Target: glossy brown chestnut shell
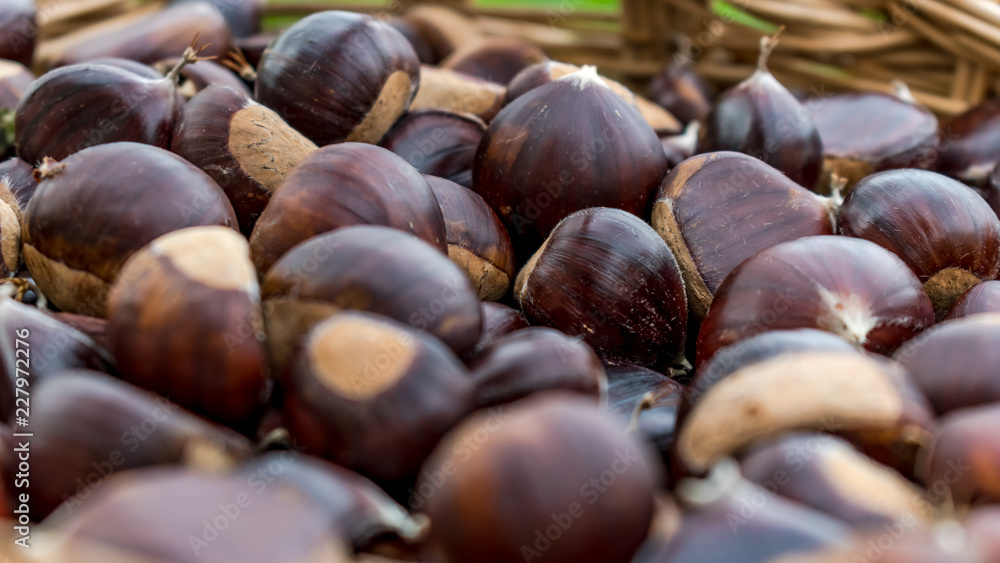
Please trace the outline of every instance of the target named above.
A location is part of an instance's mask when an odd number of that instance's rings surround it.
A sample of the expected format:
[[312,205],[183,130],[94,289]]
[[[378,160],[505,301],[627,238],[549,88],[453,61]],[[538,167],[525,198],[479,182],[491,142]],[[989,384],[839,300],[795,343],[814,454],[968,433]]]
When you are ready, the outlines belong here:
[[162,149],[138,143],[110,143],[89,148],[74,154],[61,163],[47,163],[44,176],[24,213],[23,248],[26,265],[42,292],[61,310],[103,317],[108,287],[128,257],[160,235],[189,226],[220,225],[236,229],[237,223],[233,208],[219,186],[206,174],[182,158]]
[[420,87],[409,109],[414,110],[433,108],[474,115],[486,122],[491,121],[501,109],[506,91],[502,85],[449,70],[425,65],[420,68]]
[[325,11],[308,16],[296,23],[279,37],[265,52],[257,70],[256,97],[258,101],[272,108],[292,126],[321,146],[345,141],[378,142],[394,123],[408,108],[416,93],[419,81],[419,61],[407,40],[391,26],[370,16],[338,11]]
[[670,249],[649,225],[630,213],[611,208],[593,208],[574,213],[558,224],[544,244],[520,271],[514,285],[514,295],[532,324],[548,325],[572,336],[579,336],[603,358],[623,360],[651,367],[667,367],[684,348],[687,319],[687,304],[681,272]]
[[476,293],[464,272],[439,251],[418,238],[395,229],[375,226],[353,226],[315,237],[295,247],[278,261],[265,277],[262,286],[269,352],[277,375],[301,337],[317,322],[341,310],[354,309],[381,314],[426,331],[443,341],[459,354],[475,346],[481,333],[482,315]]
[[0,59],[0,111],[7,110],[13,111],[17,106],[20,100],[35,79],[34,75],[22,64],[12,61]]
[[242,232],[249,236],[257,219],[292,168],[317,148],[315,144],[293,129],[272,110],[255,102],[247,94],[222,86],[209,86],[187,102],[173,132],[171,150],[202,169],[220,185],[234,207]]
[[628,562],[647,534],[654,512],[654,492],[658,482],[656,458],[645,443],[625,433],[622,423],[609,414],[600,411],[589,399],[555,393],[536,396],[498,410],[480,411],[447,435],[424,466],[416,492],[432,521],[431,541],[440,560],[447,563],[467,562],[500,563],[526,559],[563,562]]
[[108,327],[113,353],[124,380],[156,392],[189,409],[248,432],[255,427],[266,400],[267,378],[263,320],[256,272],[250,260],[246,239],[229,227],[213,226],[182,229],[159,237],[131,256],[110,288],[108,299]]
[[368,313],[344,312],[333,316],[312,328],[292,362],[289,381],[285,388],[284,418],[293,437],[307,452],[322,456],[376,479],[387,480],[401,479],[414,474],[442,436],[471,409],[473,383],[460,360],[440,341],[427,334],[389,318]]
[[681,163],[668,174],[654,199],[651,224],[670,247],[680,263],[692,312],[699,318],[704,318],[721,283],[732,270],[746,259],[759,251],[777,244],[805,236],[834,234],[835,203],[798,185],[778,170],[758,159],[736,152],[716,152],[696,156]]
[[962,318],[982,313],[1000,313],[1000,281],[992,280],[982,282],[970,288],[957,300],[947,316],[946,320]]
[[6,0],[0,13],[0,30],[5,39],[0,43],[0,59],[15,61],[25,66],[30,66],[36,46],[37,36],[39,32],[35,0]]
[[536,249],[558,222],[571,213],[591,207],[614,207],[644,217],[652,195],[666,173],[666,158],[656,135],[635,108],[626,102],[600,79],[594,68],[590,67],[530,91],[507,106],[491,123],[478,149],[473,174],[474,186],[505,223],[519,253],[525,256]]
[[314,236],[347,226],[362,224],[384,225],[412,233],[445,252],[447,248],[445,223],[438,203],[424,176],[398,156],[384,148],[362,143],[342,143],[321,148],[302,159],[286,177],[259,218],[250,237],[251,253],[254,263],[262,275],[269,271],[279,258],[296,245]]
[[400,156],[421,173],[448,179],[468,188],[472,188],[472,168],[476,150],[486,129],[485,123],[473,114],[458,113],[448,110],[427,108],[408,112],[396,123],[379,144]]
[[425,176],[440,206],[445,223],[449,257],[466,272],[480,299],[487,301],[500,300],[506,293],[515,275],[514,250],[505,227],[481,196],[472,191],[453,182],[431,176]]
[[540,48],[522,39],[511,37],[495,37],[460,46],[446,58],[440,62],[440,67],[480,78],[501,84],[507,84],[523,69],[548,59]]
[[481,302],[480,307],[483,321],[480,339],[472,349],[466,351],[462,356],[467,363],[473,361],[484,350],[494,343],[499,338],[529,326],[528,321],[521,312],[506,305],[493,302]]
[[875,244],[864,240],[838,236],[816,236],[779,244],[755,254],[735,268],[720,286],[698,335],[696,367],[708,360],[721,348],[769,330],[803,328],[816,328],[829,331],[872,352],[889,355],[902,344],[934,323],[933,307],[919,280],[899,257]]
[[1000,220],[985,201],[969,187],[937,173],[920,170],[905,169],[882,172],[862,179],[846,198],[838,216],[838,227],[842,234],[871,241],[891,251],[905,261],[923,283],[940,320],[944,317],[961,294],[980,281],[995,278],[1000,270]]
[[974,315],[969,318],[950,321],[936,326],[907,343],[896,352],[894,358],[910,371],[914,379],[939,414],[959,409],[1000,401],[1000,382],[997,378],[997,368],[1000,364],[1000,349],[997,345],[1000,338],[1000,313]]
[[1000,496],[1000,477],[998,473],[1000,450],[996,429],[1000,421],[1000,405],[990,404],[977,407],[960,409],[946,415],[940,421],[940,427],[933,444],[918,470],[923,483],[943,499],[948,499],[959,507],[974,501],[995,502]]
[[941,135],[940,148],[934,170],[973,186],[982,187],[988,182],[989,175],[1000,162],[1000,100],[990,100],[971,108],[966,112],[951,119],[941,125]]
[[[661,458],[668,465],[672,462],[670,455],[673,445],[679,410],[683,400],[685,388],[683,384],[658,372],[630,363],[605,360],[604,364],[607,381],[607,410],[616,414],[625,422],[635,425],[635,429],[655,447]],[[668,466],[668,474],[672,473]]]

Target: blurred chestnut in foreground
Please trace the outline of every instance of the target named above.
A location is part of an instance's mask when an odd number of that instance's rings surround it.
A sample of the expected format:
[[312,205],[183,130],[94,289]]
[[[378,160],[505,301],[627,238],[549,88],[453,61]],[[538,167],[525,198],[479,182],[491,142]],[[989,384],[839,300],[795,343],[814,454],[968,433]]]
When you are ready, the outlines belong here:
[[947,315],[946,320],[961,318],[982,313],[1000,313],[1000,281],[992,280],[982,282],[968,289],[955,303]]
[[472,380],[454,353],[438,340],[390,318],[359,312],[344,312],[333,316],[315,326],[302,341],[301,349],[293,359],[285,392],[284,416],[293,437],[307,452],[322,456],[376,479],[389,480],[400,479],[414,474],[439,439],[472,408]]
[[276,370],[284,366],[297,342],[314,324],[341,310],[354,309],[381,314],[423,330],[440,339],[458,354],[475,347],[481,333],[482,315],[475,291],[463,272],[443,254],[419,239],[395,229],[372,226],[353,226],[315,237],[295,247],[278,261],[265,277],[262,286],[269,352]]
[[989,174],[1000,164],[1000,107],[1000,100],[990,100],[973,107],[941,125],[941,145],[935,166],[936,171],[975,187],[983,187],[988,181]]
[[691,122],[704,120],[711,110],[713,101],[711,92],[708,86],[689,64],[671,63],[653,77],[649,87],[649,99],[667,110],[685,125]]
[[191,410],[248,431],[254,427],[266,401],[266,356],[263,342],[264,330],[256,272],[250,262],[247,240],[231,228],[214,226],[182,229],[159,237],[137,252],[125,263],[110,290],[108,300],[108,325],[113,353],[124,379],[141,387],[154,391]]
[[0,59],[15,61],[25,66],[30,66],[36,46],[36,42],[39,31],[37,19],[37,8],[34,0],[5,0],[0,15],[0,33],[5,39],[0,42]]
[[643,367],[623,362],[604,362],[607,384],[607,409],[621,417],[623,421],[631,423],[639,409],[636,429],[644,435],[655,448],[665,462],[669,463],[674,440],[679,408],[683,400],[684,388],[682,384],[659,373]]
[[508,233],[499,219],[484,200],[476,193],[455,183],[428,175],[427,180],[440,206],[445,223],[449,258],[466,272],[480,299],[487,301],[499,300],[506,294],[515,273],[514,252]]
[[620,422],[600,411],[590,400],[561,394],[547,394],[529,398],[496,412],[480,411],[447,435],[424,466],[416,491],[433,523],[430,539],[436,553],[444,563],[475,561],[485,563],[535,559],[556,563],[571,562],[627,563],[646,535],[653,517],[658,468],[647,445],[626,434]]
[[845,199],[838,218],[839,229],[842,234],[871,241],[899,256],[917,274],[930,298],[939,320],[944,318],[955,302],[968,288],[982,281],[995,278],[1000,270],[1000,220],[979,195],[963,184],[934,172],[908,169],[882,172],[862,179]]
[[720,96],[706,118],[698,148],[699,153],[715,151],[738,151],[758,158],[785,174],[793,182],[810,189],[814,187],[820,175],[823,148],[819,133],[808,112],[788,90],[776,80],[767,68],[767,60],[779,41],[776,36],[761,38],[761,51],[756,70],[753,75]]
[[996,430],[1000,420],[1000,405],[990,404],[982,406],[957,410],[941,418],[939,430],[931,447],[918,471],[922,481],[929,489],[944,498],[948,498],[957,505],[961,506],[977,500],[996,502],[1000,497],[1000,444]]
[[257,70],[256,97],[259,102],[272,108],[292,126],[321,146],[346,141],[377,143],[400,116],[407,110],[417,91],[420,69],[416,55],[406,39],[389,25],[370,16],[340,11],[324,11],[309,16],[297,22],[275,40],[265,52]]
[[122,142],[95,146],[73,154],[60,164],[48,160],[40,171],[43,178],[25,213],[23,233],[24,257],[28,268],[42,292],[61,310],[104,317],[108,287],[128,257],[160,235],[189,226],[219,225],[236,228],[237,223],[233,208],[220,188],[209,176],[179,156],[149,145]]
[[141,563],[227,563],[231,562],[260,563],[279,561],[293,563],[346,563],[350,561],[349,546],[329,515],[312,499],[295,491],[273,485],[268,488],[251,487],[243,475],[202,473],[188,470],[157,469],[140,471],[111,481],[75,514],[45,524],[61,540],[54,553],[59,560],[86,563],[114,561]]
[[699,318],[706,316],[714,295],[727,275],[742,262],[759,251],[779,243],[807,236],[833,234],[837,202],[817,195],[792,181],[778,170],[755,158],[735,152],[716,152],[696,156],[681,163],[668,174],[654,199],[651,224],[670,247],[680,263],[692,312]]
[[137,11],[104,21],[61,36],[55,41],[49,41],[40,48],[34,61],[35,66],[47,70],[57,67],[81,63],[104,57],[118,57],[150,64],[182,53],[194,37],[198,37],[200,44],[207,46],[200,54],[205,57],[221,57],[229,52],[232,37],[222,14],[218,8],[205,1],[194,1],[174,5],[155,12]]
[[592,66],[527,92],[505,108],[491,123],[478,149],[473,175],[475,188],[503,220],[519,252],[526,254],[534,251],[560,220],[574,212],[591,207],[613,207],[644,216],[653,193],[666,173],[666,158],[656,135],[635,108],[623,100],[597,74]]
[[378,144],[397,154],[422,173],[451,180],[468,188],[472,187],[472,168],[476,150],[487,127],[477,116],[440,109],[427,108],[409,112],[400,119]]
[[[72,513],[105,484],[105,479],[113,473],[147,466],[184,463],[217,465],[229,463],[250,454],[250,444],[242,437],[226,429],[210,424],[164,399],[106,375],[85,371],[64,371],[51,377],[38,388],[32,387],[32,404],[30,422],[24,431],[33,433],[31,440],[31,517],[38,522],[64,502],[62,511]],[[14,475],[15,456],[6,456],[4,464],[7,477]]]
[[737,370],[702,394],[680,426],[676,444],[677,457],[695,474],[705,471],[722,458],[739,452],[755,443],[790,430],[803,429],[850,434],[867,450],[871,448],[881,454],[887,452],[911,464],[921,438],[927,435],[933,424],[933,417],[923,397],[915,391],[904,370],[892,362],[851,353],[814,351],[784,354]]
[[180,118],[173,132],[171,150],[202,169],[220,185],[234,207],[242,232],[249,235],[256,221],[284,179],[296,164],[316,150],[317,146],[288,125],[272,110],[253,101],[247,94],[222,86],[209,86],[185,104]]
[[483,321],[481,335],[475,346],[461,355],[467,363],[474,360],[481,352],[489,347],[499,338],[529,326],[527,320],[521,312],[503,304],[492,302],[481,302],[480,307]]
[[838,236],[815,236],[779,244],[755,254],[737,266],[721,284],[698,334],[696,367],[711,358],[720,348],[769,330],[801,328],[816,328],[829,331],[856,345],[880,354],[890,354],[902,344],[934,323],[933,307],[919,280],[900,258],[875,244],[864,240]]
[[607,388],[607,380],[600,360],[589,346],[558,331],[545,327],[529,327],[499,338],[469,365],[475,387],[475,398],[477,406],[481,408],[512,402],[537,393],[556,390],[570,391],[593,397],[596,402],[603,401]]
[[815,124],[822,140],[824,163],[824,174],[819,191],[827,194],[830,173],[847,180],[846,188],[850,189],[863,178],[877,172],[900,168],[929,168],[936,158],[939,135],[937,119],[930,110],[898,96],[877,92],[837,94],[806,102],[805,108]]
[[420,86],[410,108],[411,110],[430,109],[442,109],[460,113],[468,113],[474,115],[487,122],[491,121],[501,109],[505,94],[505,88],[501,85],[453,71],[424,65],[420,70]]
[[362,143],[341,143],[324,147],[303,158],[286,176],[259,218],[250,237],[251,256],[261,276],[268,272],[278,259],[296,245],[314,236],[346,226],[362,224],[384,225],[412,233],[443,251],[447,248],[445,223],[437,201],[425,178],[401,158],[384,148]]
[[[202,60],[194,64],[184,66],[179,73],[178,86],[179,93],[186,99],[190,99],[199,92],[211,85],[227,86],[249,97],[252,95],[250,90],[239,76],[228,68],[211,60]],[[158,62],[154,66],[155,70],[165,74],[181,60],[176,57],[171,57]]]
[[30,405],[29,396],[17,392],[17,380],[23,378],[30,387],[22,391],[30,392],[45,380],[58,372],[70,369],[87,369],[108,373],[115,373],[114,361],[110,353],[84,334],[41,310],[19,303],[12,299],[0,297],[0,421],[10,420],[17,407]]
[[0,58],[0,111],[16,109],[18,103],[35,79],[34,75],[22,64]]
[[579,336],[602,357],[627,361],[651,367],[667,367],[684,348],[687,319],[687,305],[681,273],[670,249],[649,225],[633,215],[617,209],[593,208],[574,213],[558,224],[543,245],[520,271],[514,285],[514,295],[531,323],[550,326],[572,336]]
[[61,322],[74,328],[87,336],[92,340],[100,347],[106,350],[111,350],[110,341],[107,328],[107,319],[64,312],[55,312],[51,315]]
[[744,477],[773,494],[777,494],[835,517],[861,530],[881,530],[902,518],[908,518],[916,525],[927,526],[934,514],[932,504],[915,485],[890,469],[867,458],[843,440],[829,435],[796,433],[775,440],[755,449],[742,460],[741,467]]
[[480,78],[501,84],[507,84],[523,69],[534,64],[547,60],[547,58],[540,48],[522,39],[513,37],[495,37],[460,46],[445,59],[440,62],[440,67]]
[[938,413],[1000,401],[1000,380],[998,374],[1000,357],[1000,313],[974,315],[970,318],[951,321],[937,325],[907,343],[896,352],[894,358],[906,367]]

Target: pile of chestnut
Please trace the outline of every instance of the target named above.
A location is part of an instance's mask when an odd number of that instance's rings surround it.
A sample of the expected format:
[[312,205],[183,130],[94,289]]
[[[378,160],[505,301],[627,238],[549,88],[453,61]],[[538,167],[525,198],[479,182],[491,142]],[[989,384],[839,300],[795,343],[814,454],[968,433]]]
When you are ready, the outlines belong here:
[[763,37],[757,71],[719,95],[686,66],[670,64],[642,96],[593,69],[554,61],[529,42],[492,35],[457,11],[423,4],[388,19],[331,10],[305,17],[282,33],[261,32],[258,0],[178,1],[36,43],[38,11],[30,0],[9,0],[0,7],[0,124],[0,303],[0,554],[10,561],[151,563],[518,562],[673,563],[1000,562],[1000,252],[1000,101],[990,101],[942,123],[905,90],[796,97],[766,69],[780,37]]

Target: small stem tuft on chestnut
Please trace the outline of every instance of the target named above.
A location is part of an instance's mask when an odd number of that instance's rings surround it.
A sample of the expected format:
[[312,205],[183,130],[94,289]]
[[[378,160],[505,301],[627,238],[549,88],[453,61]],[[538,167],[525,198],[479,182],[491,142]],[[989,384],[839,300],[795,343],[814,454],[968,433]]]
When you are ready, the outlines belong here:
[[36,181],[40,182],[43,180],[50,179],[59,176],[65,170],[65,165],[50,157],[44,157],[41,163],[36,169],[33,174]]
[[200,34],[196,33],[192,41],[191,45],[186,48],[177,64],[166,74],[166,78],[172,83],[176,85],[179,80],[181,70],[189,64],[195,63],[199,61],[216,59],[212,56],[208,57],[200,57],[199,54],[212,45],[208,43],[200,47],[198,45]]
[[234,71],[244,80],[248,82],[255,82],[257,77],[256,71],[248,61],[242,50],[236,46],[229,54],[229,58],[222,61],[221,64]]
[[634,409],[626,430],[630,434],[636,432],[639,428],[640,417],[643,412],[653,407],[655,403],[655,399],[652,392],[646,392],[639,401]]
[[771,36],[762,36],[760,42],[760,52],[757,64],[757,72],[769,73],[767,62],[770,56],[779,43],[779,37],[786,27],[783,25]]

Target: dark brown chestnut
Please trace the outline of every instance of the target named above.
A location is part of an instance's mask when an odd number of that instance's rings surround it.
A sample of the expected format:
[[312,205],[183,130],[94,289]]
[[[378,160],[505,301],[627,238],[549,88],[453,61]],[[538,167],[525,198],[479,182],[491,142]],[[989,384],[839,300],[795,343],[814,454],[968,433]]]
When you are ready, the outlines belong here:
[[425,176],[440,206],[445,224],[449,258],[466,272],[480,299],[487,301],[500,300],[506,293],[515,275],[514,250],[505,227],[486,202],[476,193],[453,182],[431,176]]
[[684,393],[684,385],[653,370],[625,362],[605,361],[604,366],[608,384],[607,395],[607,409],[619,416],[622,420],[635,425],[635,429],[653,445],[664,462],[669,465],[672,461],[670,456],[673,446],[678,415]]
[[172,135],[171,150],[202,169],[220,185],[234,207],[242,233],[249,235],[263,210],[293,167],[317,148],[315,144],[293,129],[272,110],[254,101],[246,94],[223,86],[208,86],[186,103]]
[[501,109],[505,94],[505,88],[501,85],[449,70],[423,65],[420,70],[420,87],[410,107],[411,111],[428,108],[449,110],[454,112],[472,114],[487,122],[491,121]]
[[441,67],[501,84],[507,84],[524,68],[548,59],[539,47],[519,38],[509,37],[496,37],[481,40],[460,46],[446,58],[439,63]]
[[196,36],[205,48],[201,53],[204,57],[219,57],[229,53],[232,38],[222,14],[216,7],[204,0],[177,4],[155,12],[132,10],[119,17],[108,19],[98,24],[82,28],[40,45],[34,61],[35,67],[46,70],[85,62],[104,57],[116,57],[134,60],[151,65],[166,58],[177,56]]
[[757,253],[737,266],[721,284],[699,332],[697,343],[696,367],[707,361],[721,348],[769,330],[803,328],[816,328],[831,332],[858,346],[879,354],[891,354],[902,344],[934,323],[934,309],[918,278],[900,258],[876,244],[864,240],[838,236],[815,236],[782,243]]
[[304,449],[379,480],[394,480],[413,475],[441,437],[471,410],[473,383],[461,362],[444,344],[431,336],[387,317],[362,312],[342,312],[318,324],[303,338],[301,348],[292,361],[288,383],[285,387],[284,418],[293,437]]
[[321,146],[344,141],[377,143],[401,115],[406,112],[417,91],[420,69],[416,55],[406,39],[389,25],[370,16],[338,11],[326,11],[311,15],[294,24],[266,50],[257,70],[256,97],[258,101],[272,108],[292,126]]
[[184,407],[250,433],[263,411],[267,381],[264,329],[256,271],[249,259],[249,249],[245,238],[231,228],[218,226],[183,228],[159,237],[132,255],[122,267],[109,292],[107,310],[111,348],[124,380],[158,393]]
[[921,170],[904,169],[878,173],[861,180],[846,198],[838,216],[838,227],[842,234],[871,241],[895,253],[909,266],[924,284],[939,320],[944,318],[957,299],[970,287],[982,281],[995,278],[1000,270],[1000,220],[983,199],[967,186],[937,173]]
[[[178,90],[185,99],[190,99],[196,94],[211,85],[227,86],[249,97],[252,96],[251,90],[240,77],[227,67],[209,60],[202,60],[194,64],[184,66],[179,74],[178,85]],[[155,63],[153,67],[162,74],[166,74],[181,60],[175,56]]]
[[505,223],[518,251],[525,256],[534,251],[560,220],[576,211],[599,206],[618,208],[640,216],[645,215],[652,195],[666,173],[666,158],[656,134],[635,108],[626,102],[599,77],[592,66],[530,91],[505,107],[491,123],[478,149],[473,174],[474,186]]
[[0,59],[0,112],[7,110],[14,111],[20,100],[35,79],[34,75],[22,64],[12,61]]
[[[115,373],[115,363],[108,351],[86,335],[40,310],[20,303],[10,298],[0,297],[0,374],[0,421],[12,420],[16,407],[30,405],[30,395],[22,395],[23,391],[30,392],[48,378],[62,371],[72,369],[87,369],[107,373]],[[18,379],[24,379],[28,388],[18,393]]]
[[367,224],[390,226],[413,234],[446,253],[447,247],[446,227],[440,207],[424,176],[397,155],[381,147],[362,143],[341,143],[321,148],[302,159],[284,179],[257,221],[250,237],[251,254],[258,271],[263,275],[292,247],[314,236],[350,225]]
[[649,225],[630,213],[611,208],[592,208],[574,213],[558,224],[543,245],[520,271],[514,284],[514,295],[532,324],[548,325],[572,336],[579,336],[602,357],[627,361],[650,367],[667,367],[684,348],[687,323],[687,304],[681,272],[670,249]]
[[623,424],[594,405],[591,399],[555,393],[532,397],[500,410],[479,411],[446,436],[423,467],[416,491],[433,523],[430,539],[435,553],[443,563],[469,562],[494,563],[528,560],[534,561],[626,563],[646,537],[654,514],[654,493],[658,480],[656,459],[646,444],[624,431]]
[[397,154],[422,173],[451,180],[467,188],[472,188],[472,168],[476,150],[486,129],[485,123],[475,115],[440,109],[427,108],[409,112],[400,119],[378,144]]
[[[106,484],[105,480],[110,474],[147,466],[184,463],[220,464],[231,463],[250,454],[250,444],[246,439],[224,428],[213,425],[169,402],[107,375],[85,371],[63,371],[50,377],[38,388],[32,387],[30,421],[23,431],[33,433],[30,439],[31,461],[31,517],[39,521],[62,504],[63,512],[73,513]],[[16,473],[14,456],[6,456],[3,463],[7,478]]]
[[809,189],[815,186],[820,176],[823,148],[819,133],[809,113],[791,93],[777,81],[767,68],[768,57],[777,45],[777,34],[772,38],[761,38],[761,51],[756,70],[753,75],[720,96],[706,118],[698,148],[699,153],[715,151],[738,151],[760,159],[782,172],[792,181]]
[[24,214],[23,243],[24,258],[29,271],[43,293],[61,310],[104,317],[107,291],[122,265],[131,254],[162,234],[189,226],[221,225],[236,229],[237,221],[231,205],[219,186],[206,174],[179,156],[149,145],[121,142],[100,145],[75,153],[62,162],[47,161],[41,170],[43,177]]
[[715,152],[696,156],[681,163],[668,174],[654,199],[651,224],[670,247],[680,264],[692,313],[698,318],[704,318],[720,285],[733,269],[755,253],[783,242],[807,236],[833,234],[837,201],[817,195],[792,181],[785,174],[760,160],[737,152]]
[[926,487],[959,507],[978,500],[993,502],[1000,498],[1000,476],[997,471],[1000,466],[1000,444],[996,430],[1000,420],[1000,405],[990,404],[957,410],[941,418],[940,426],[933,443],[918,469],[918,473]]
[[477,407],[484,408],[512,402],[537,393],[557,390],[577,393],[594,398],[595,403],[605,401],[607,382],[602,364],[591,348],[581,341],[570,337],[556,330],[545,327],[529,327],[499,338],[469,365],[475,387],[475,400]]
[[398,230],[379,226],[352,226],[315,237],[295,247],[280,259],[264,278],[262,291],[270,357],[278,375],[301,337],[317,322],[341,310],[353,309],[382,314],[428,332],[443,341],[458,354],[475,347],[481,333],[482,315],[475,291],[462,270],[435,248],[413,236]]
[[474,347],[466,351],[462,356],[467,364],[472,361],[484,350],[493,344],[499,338],[529,326],[528,321],[521,312],[506,305],[493,302],[481,302],[480,307],[483,321],[480,339]]
[[988,181],[989,175],[1000,163],[1000,98],[979,104],[941,124],[941,144],[934,167],[936,171],[975,187],[983,187]]
[[405,13],[403,18],[415,28],[429,45],[433,54],[433,60],[429,64],[436,64],[447,57],[460,46],[471,44],[482,38],[477,25],[467,16],[459,11],[449,7],[433,4],[426,5],[421,3],[414,3]]
[[846,188],[850,189],[863,178],[877,172],[900,168],[929,168],[936,159],[939,136],[937,119],[931,111],[915,103],[905,90],[898,95],[875,92],[835,94],[806,102],[805,107],[819,131],[823,147],[824,171],[817,191],[828,193],[829,178],[833,173],[847,181]]
[[974,315],[969,318],[950,321],[933,327],[907,343],[896,352],[894,358],[906,367],[938,413],[1000,401],[1000,383],[997,379],[997,368],[1000,364],[1000,313]]
[[649,87],[649,99],[655,103],[663,107],[678,119],[681,123],[686,125],[691,122],[702,121],[708,116],[713,104],[713,94],[709,86],[693,69],[690,64],[681,64],[673,62],[664,67],[660,72],[653,77]]
[[991,280],[982,282],[968,289],[955,303],[947,315],[945,320],[962,318],[982,313],[1000,313],[1000,281]]
[[0,59],[15,61],[25,66],[31,65],[39,31],[36,4],[34,0],[6,0],[0,13],[0,29],[4,38],[0,45]]

